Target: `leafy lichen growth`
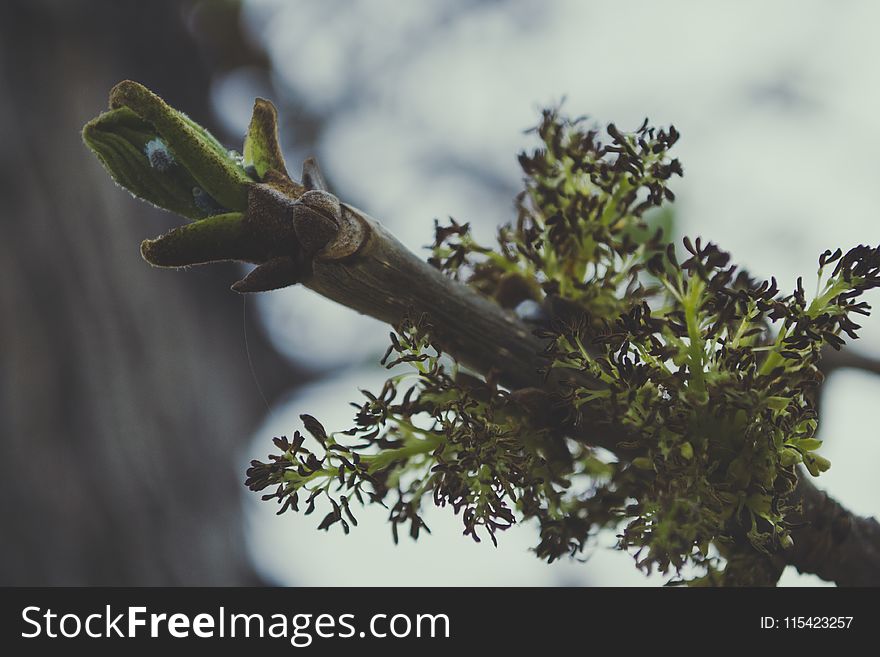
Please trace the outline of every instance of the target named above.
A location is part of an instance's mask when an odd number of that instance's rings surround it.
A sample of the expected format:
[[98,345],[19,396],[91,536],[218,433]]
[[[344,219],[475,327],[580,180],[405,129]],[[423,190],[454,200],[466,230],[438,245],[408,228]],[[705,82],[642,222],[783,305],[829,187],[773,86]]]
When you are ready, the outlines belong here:
[[[859,328],[850,317],[869,310],[857,297],[880,284],[880,250],[863,246],[821,254],[816,295],[808,301],[800,280],[794,293],[781,295],[774,280],[758,282],[729,262],[731,257],[713,244],[685,238],[681,258],[662,230],[651,231],[644,214],[675,198],[667,184],[683,170],[667,153],[679,136],[675,128],[660,131],[645,124],[631,134],[608,125],[608,144],[596,130],[547,110],[537,130],[543,146],[519,158],[527,179],[516,222],[501,229],[494,249],[477,243],[466,224],[437,225],[432,264],[450,276],[466,282],[507,308],[519,308],[546,342],[546,374],[557,382],[546,390],[505,391],[491,377],[464,372],[432,343],[429,321],[423,318],[398,326],[386,359],[390,367],[409,367],[360,405],[354,428],[331,435],[313,418],[302,415],[306,428],[321,446],[317,453],[305,448],[302,434],[274,441],[280,453],[252,463],[247,483],[254,490],[275,489],[263,498],[278,500],[283,511],[305,502],[307,514],[325,497],[331,507],[319,527],[354,524],[349,500],[387,504],[396,538],[399,524],[407,524],[414,538],[425,526],[420,514],[426,499],[461,514],[466,534],[479,541],[523,519],[535,519],[541,530],[535,552],[548,561],[581,551],[598,528],[616,527],[621,548],[632,551],[641,570],[680,574],[689,565],[719,581],[732,547],[746,539],[757,553],[773,553],[791,545],[788,497],[794,487],[799,463],[816,476],[831,464],[819,454],[814,391],[821,378],[817,365],[823,345],[837,348]],[[610,447],[618,456],[587,444],[572,426],[594,424],[596,443]],[[627,439],[602,440],[603,425],[626,428]]]

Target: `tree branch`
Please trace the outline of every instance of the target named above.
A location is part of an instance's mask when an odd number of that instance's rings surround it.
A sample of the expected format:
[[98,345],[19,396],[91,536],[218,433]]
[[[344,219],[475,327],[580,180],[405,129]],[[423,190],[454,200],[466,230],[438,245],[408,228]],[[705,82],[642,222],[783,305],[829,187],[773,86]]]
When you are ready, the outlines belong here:
[[[467,286],[447,277],[409,251],[375,220],[345,203],[336,217],[340,231],[313,257],[311,272],[300,281],[314,291],[352,309],[396,326],[408,313],[427,314],[438,345],[464,365],[483,373],[494,372],[501,383],[513,389],[555,386],[559,382],[543,380],[538,371],[544,363],[539,355],[544,346],[526,323]],[[778,555],[778,560],[841,585],[880,585],[880,525],[872,518],[863,518],[852,514],[822,492],[801,472],[791,502],[801,507],[796,520],[803,525],[793,531],[794,547]],[[614,424],[614,418],[584,418],[574,426],[563,427],[570,437],[612,450],[625,459],[618,443],[627,441],[626,429]]]
[[408,315],[426,314],[430,320],[433,338],[462,364],[484,374],[495,369],[504,384],[512,388],[533,386],[539,384],[540,352],[544,344],[514,315],[475,291],[450,279],[411,252],[377,222],[358,210],[343,205],[343,232],[357,235],[355,242],[348,242],[341,248],[336,240],[315,257],[312,277],[302,281],[305,286],[336,302],[395,326]]
[[822,359],[819,367],[826,376],[835,371],[841,369],[852,369],[859,370],[874,374],[880,375],[880,360],[861,353],[853,348],[846,348],[839,350],[827,348],[822,351]]
[[816,574],[823,579],[834,582],[841,586],[880,586],[880,525],[875,518],[860,517],[850,512],[823,492],[815,488],[811,481],[801,471],[793,499],[800,503],[801,511],[795,515],[794,522],[804,524],[792,531],[794,546],[783,554],[787,563],[796,567],[799,572]]
[[[175,267],[226,260],[255,263],[257,267],[232,288],[240,292],[266,291],[300,283],[341,304],[396,326],[408,316],[427,316],[432,340],[459,362],[505,385],[537,422],[573,438],[614,451],[623,462],[632,458],[621,447],[638,441],[606,405],[605,417],[588,417],[581,409],[575,423],[556,412],[550,392],[566,377],[578,387],[595,387],[597,382],[579,369],[550,368],[551,377],[542,374],[544,344],[534,335],[529,325],[476,291],[449,278],[407,250],[377,222],[329,193],[315,162],[306,160],[301,183],[290,179],[278,141],[277,114],[270,102],[258,98],[240,157],[234,156],[202,128],[137,82],[123,81],[110,90],[110,109],[85,125],[82,136],[116,181],[140,197],[194,221],[142,244],[142,256],[153,265]],[[736,556],[736,583],[773,583],[780,568],[777,557],[841,583],[876,583],[879,559],[877,522],[856,518],[818,492],[801,475],[793,502],[802,502],[801,546],[770,558],[761,557],[745,538],[728,546]],[[642,188],[650,198],[630,210],[636,215],[671,194],[663,182],[681,171],[677,159],[661,166],[658,159],[679,137],[674,127],[651,136],[652,146],[640,138],[641,157],[613,125],[607,127],[617,145],[585,154],[618,186],[599,218],[603,220],[627,189],[632,203]],[[694,314],[695,299],[682,300],[690,347],[688,368],[695,378],[692,392],[698,397],[705,394],[703,353],[695,348],[699,330]],[[860,246],[841,260],[876,274],[880,253]],[[545,302],[545,314],[559,318],[567,315],[564,301],[551,294]],[[653,172],[634,189],[624,174],[628,167],[641,171],[647,162]],[[728,258],[709,243],[703,251],[686,242],[694,258]],[[828,467],[811,454],[811,473]],[[849,331],[856,325],[839,320],[839,328]],[[621,156],[613,164],[603,158],[613,152]],[[865,289],[880,282],[878,275],[864,284]],[[843,256],[824,253],[819,262]],[[833,321],[820,323],[830,331],[838,325]],[[763,369],[779,363],[768,357]]]

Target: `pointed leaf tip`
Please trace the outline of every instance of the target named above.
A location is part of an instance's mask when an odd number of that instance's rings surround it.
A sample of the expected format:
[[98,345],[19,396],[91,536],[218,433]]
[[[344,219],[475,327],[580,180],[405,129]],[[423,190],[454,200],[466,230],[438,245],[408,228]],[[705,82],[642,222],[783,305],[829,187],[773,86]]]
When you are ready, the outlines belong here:
[[253,166],[261,181],[269,170],[274,170],[289,177],[287,171],[280,145],[278,134],[278,121],[277,112],[273,104],[269,101],[258,97],[254,102],[253,113],[243,148],[244,164]]
[[262,259],[263,254],[258,243],[249,232],[242,213],[227,213],[206,218],[174,229],[156,239],[144,241],[141,246],[141,254],[146,261],[155,266],[164,267],[181,267],[212,262],[233,260],[248,262]]

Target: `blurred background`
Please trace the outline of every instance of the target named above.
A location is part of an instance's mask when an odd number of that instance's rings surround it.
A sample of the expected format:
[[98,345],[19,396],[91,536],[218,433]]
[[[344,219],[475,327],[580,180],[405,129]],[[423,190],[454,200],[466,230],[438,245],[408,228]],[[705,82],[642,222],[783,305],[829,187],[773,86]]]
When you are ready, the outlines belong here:
[[[522,184],[515,154],[535,143],[524,131],[536,123],[542,107],[561,103],[568,113],[634,130],[646,115],[656,124],[674,123],[684,136],[676,147],[686,174],[676,185],[676,232],[716,241],[757,277],[776,276],[784,290],[802,274],[809,290],[823,249],[880,242],[877,212],[880,82],[878,75],[880,5],[871,1],[659,2],[464,0],[405,3],[392,0],[152,0],[8,0],[0,5],[0,508],[0,584],[569,585],[660,585],[668,579],[638,574],[629,555],[612,550],[614,535],[600,535],[587,560],[545,564],[528,551],[537,536],[529,524],[505,532],[497,549],[461,536],[461,522],[447,508],[426,513],[433,534],[395,546],[382,509],[366,509],[351,536],[316,531],[317,518],[287,514],[281,517],[242,486],[247,462],[270,452],[272,435],[292,434],[303,411],[319,417],[331,431],[348,428],[358,389],[380,386],[387,328],[297,287],[244,299],[227,289],[242,273],[234,264],[177,272],[150,269],[138,256],[139,242],[169,229],[177,220],[130,198],[113,185],[78,137],[82,124],[105,108],[108,88],[123,78],[138,79],[240,150],[254,95],[269,98],[279,107],[285,153],[293,175],[306,155],[317,155],[335,193],[379,219],[417,253],[432,240],[433,218],[469,221],[485,242],[513,213],[513,198]],[[834,467],[817,482],[855,512],[880,513],[875,402],[879,393],[880,319],[867,319],[857,353],[837,363],[823,390],[821,432]],[[783,585],[818,585],[820,581],[788,570]]]

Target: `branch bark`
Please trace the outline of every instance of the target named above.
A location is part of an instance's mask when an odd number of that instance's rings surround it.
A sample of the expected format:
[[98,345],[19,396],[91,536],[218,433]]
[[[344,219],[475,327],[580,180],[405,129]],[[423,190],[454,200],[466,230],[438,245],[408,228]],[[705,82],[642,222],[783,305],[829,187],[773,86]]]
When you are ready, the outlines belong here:
[[841,369],[853,369],[875,374],[880,375],[880,359],[874,358],[849,348],[840,350],[828,349],[823,350],[821,366],[822,371],[826,376],[835,371]]
[[796,567],[799,572],[816,574],[823,579],[834,582],[841,586],[880,586],[880,523],[874,518],[861,517],[850,512],[824,492],[817,489],[802,472],[793,497],[801,504],[801,511],[795,515],[794,522],[803,524],[793,531],[794,546],[783,554],[786,562]]
[[[408,250],[377,222],[363,212],[343,203],[339,233],[314,257],[312,275],[301,282],[316,292],[343,305],[393,325],[399,323],[408,313],[427,314],[438,344],[461,363],[483,373],[494,371],[499,381],[512,389],[553,386],[557,383],[543,380],[539,373],[543,344],[523,321],[470,288],[447,277]],[[793,533],[794,547],[778,555],[778,559],[805,573],[812,573],[841,585],[880,585],[880,523],[851,513],[821,491],[801,472],[792,502],[802,507],[796,519],[801,525]],[[565,427],[573,438],[620,453],[619,443],[626,440],[626,429],[614,423],[614,418],[586,418],[576,426]]]
[[539,385],[540,352],[544,344],[516,316],[473,290],[450,279],[411,252],[375,220],[358,210],[343,204],[341,235],[315,257],[312,276],[303,282],[307,287],[336,302],[392,325],[398,324],[407,314],[428,315],[432,328],[432,335],[444,349],[461,363],[479,372],[497,371],[504,384],[515,389]]

